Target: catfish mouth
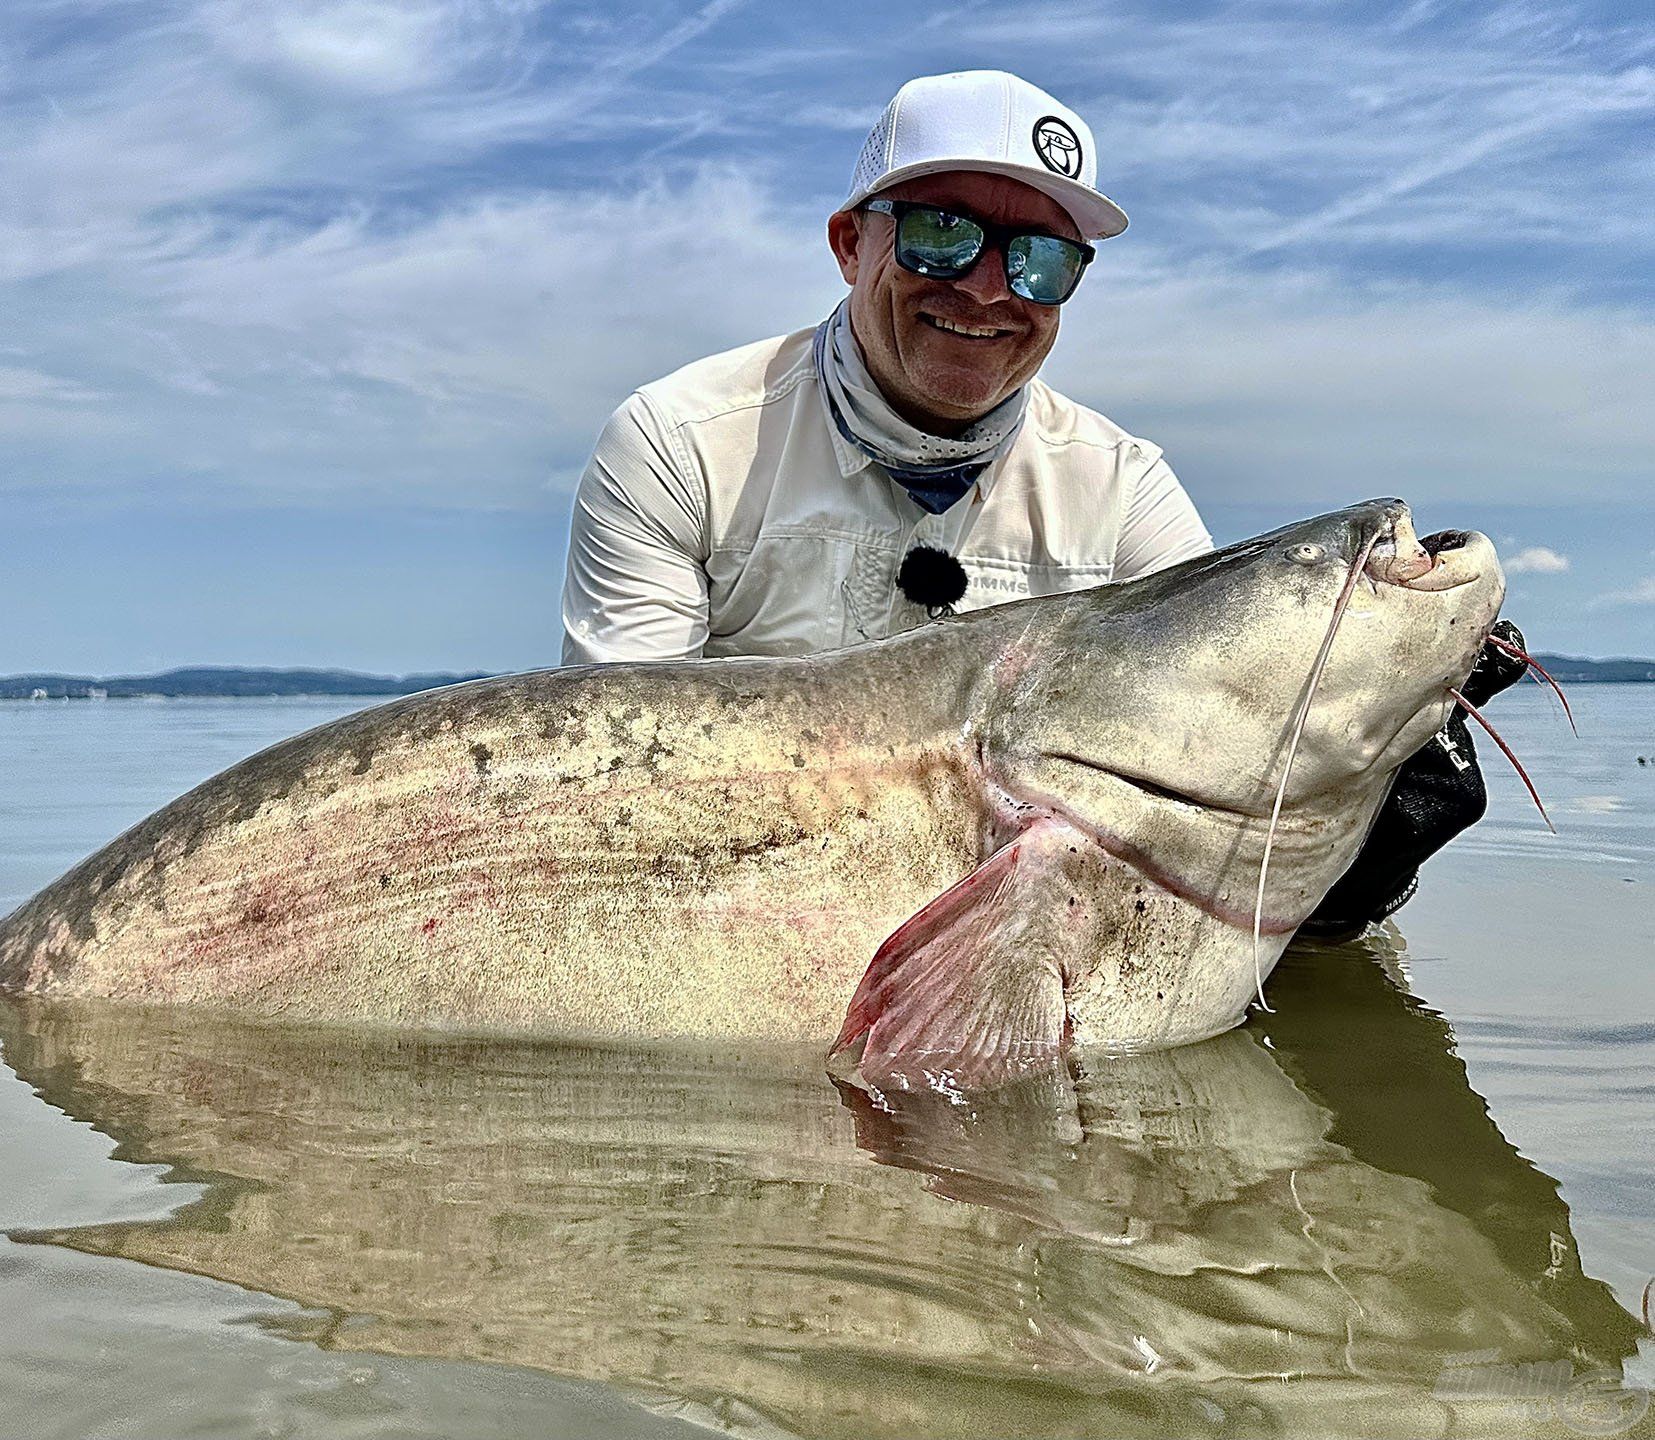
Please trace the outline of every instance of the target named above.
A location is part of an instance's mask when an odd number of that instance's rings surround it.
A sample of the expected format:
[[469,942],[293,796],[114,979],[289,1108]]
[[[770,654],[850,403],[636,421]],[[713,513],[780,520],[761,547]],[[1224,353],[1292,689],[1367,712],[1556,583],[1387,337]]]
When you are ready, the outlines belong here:
[[1434,558],[1443,552],[1465,548],[1470,542],[1472,533],[1462,530],[1443,530],[1422,538],[1420,542],[1421,547]]
[[1441,530],[1421,539],[1414,535],[1411,519],[1405,509],[1372,547],[1364,571],[1374,584],[1387,584],[1414,591],[1444,591],[1475,582],[1482,574],[1469,552],[1477,536],[1465,530]]

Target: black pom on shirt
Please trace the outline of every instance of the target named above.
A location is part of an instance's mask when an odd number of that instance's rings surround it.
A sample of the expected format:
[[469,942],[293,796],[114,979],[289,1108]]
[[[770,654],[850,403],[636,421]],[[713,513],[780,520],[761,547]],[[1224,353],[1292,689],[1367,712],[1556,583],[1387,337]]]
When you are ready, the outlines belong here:
[[909,601],[924,607],[933,619],[954,613],[954,607],[967,591],[968,577],[960,562],[945,551],[932,546],[920,545],[910,550],[904,557],[899,568],[896,581],[898,588]]

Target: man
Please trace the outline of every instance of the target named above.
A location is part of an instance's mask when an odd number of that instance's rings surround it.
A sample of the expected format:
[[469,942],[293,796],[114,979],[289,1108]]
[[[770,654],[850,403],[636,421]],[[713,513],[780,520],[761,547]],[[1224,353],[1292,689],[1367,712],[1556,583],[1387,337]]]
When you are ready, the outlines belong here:
[[[909,629],[932,615],[1137,577],[1212,549],[1212,540],[1158,448],[1044,385],[1036,374],[1057,337],[1060,312],[1094,255],[1092,243],[1125,230],[1126,215],[1096,187],[1096,146],[1084,120],[1041,89],[1005,72],[979,71],[910,80],[897,94],[865,142],[847,199],[828,220],[828,240],[851,294],[821,326],[699,361],[634,393],[607,424],[576,495],[563,608],[565,663],[816,652]],[[1342,930],[1406,899],[1417,860],[1481,813],[1481,780],[1472,766],[1474,814],[1438,815],[1428,848],[1407,824],[1384,843],[1386,864],[1340,902]]]
[[564,662],[817,652],[922,624],[928,609],[896,588],[902,558],[919,545],[956,557],[968,577],[960,609],[1133,577],[1212,548],[1209,536],[1159,451],[1033,378],[1056,338],[1060,310],[1091,253],[1086,241],[1120,233],[1127,218],[1095,188],[1096,160],[1090,132],[1078,116],[1032,85],[996,71],[916,79],[901,89],[864,147],[850,196],[828,222],[829,240],[852,294],[824,325],[698,362],[633,394],[607,425],[577,494],[564,603]]

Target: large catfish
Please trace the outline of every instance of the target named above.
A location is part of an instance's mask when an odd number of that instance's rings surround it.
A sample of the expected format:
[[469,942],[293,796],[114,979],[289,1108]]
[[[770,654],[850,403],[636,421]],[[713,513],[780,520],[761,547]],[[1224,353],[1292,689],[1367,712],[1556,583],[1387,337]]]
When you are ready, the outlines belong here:
[[212,1005],[290,1017],[588,1036],[832,1038],[873,1078],[948,1071],[971,1082],[1080,1044],[1146,1048],[1196,1040],[1235,1025],[1292,933],[1354,857],[1398,766],[1440,727],[1498,612],[1504,584],[1489,540],[1462,531],[1416,540],[1405,504],[1383,499],[1306,521],[1134,582],[995,607],[826,656],[619,665],[532,673],[423,693],[333,722],[252,757],[173,802],[80,864],[0,924],[0,990]]

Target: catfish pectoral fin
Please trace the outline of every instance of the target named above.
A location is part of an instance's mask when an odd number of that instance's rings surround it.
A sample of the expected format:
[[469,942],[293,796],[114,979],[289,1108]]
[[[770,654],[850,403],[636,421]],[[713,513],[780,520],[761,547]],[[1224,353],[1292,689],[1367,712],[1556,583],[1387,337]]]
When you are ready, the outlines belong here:
[[1053,1060],[1062,1051],[1066,1025],[1063,970],[1050,921],[1054,894],[1063,883],[1063,858],[1073,853],[1068,825],[1043,819],[994,853],[980,867],[911,917],[881,945],[853,996],[832,1054],[837,1058],[860,1041],[863,1049],[855,1068],[867,1084],[907,1087],[941,1082],[970,1088],[995,1084]]

